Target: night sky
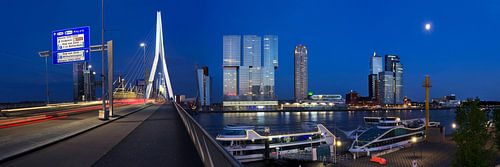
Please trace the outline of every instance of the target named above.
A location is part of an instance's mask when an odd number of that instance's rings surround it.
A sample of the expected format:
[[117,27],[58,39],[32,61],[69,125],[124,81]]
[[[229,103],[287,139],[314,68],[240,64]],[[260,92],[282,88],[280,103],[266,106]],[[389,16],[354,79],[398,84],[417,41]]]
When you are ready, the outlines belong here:
[[[293,99],[293,50],[296,44],[306,44],[309,55],[309,89],[316,94],[344,94],[351,90],[356,90],[362,95],[367,96],[367,76],[369,72],[369,60],[374,51],[381,55],[390,54],[399,55],[404,66],[404,94],[413,100],[422,101],[424,96],[422,85],[425,74],[430,74],[432,83],[431,98],[454,93],[461,99],[478,96],[485,100],[500,100],[500,6],[500,1],[491,0],[473,1],[448,0],[444,1],[423,0],[417,1],[404,1],[398,0],[376,1],[291,0],[281,1],[259,0],[248,1],[240,0],[219,0],[215,1],[177,0],[166,1],[152,0],[106,0],[106,40],[114,39],[117,76],[125,71],[131,58],[140,51],[139,44],[154,32],[156,10],[162,11],[166,55],[175,94],[196,95],[194,64],[207,65],[213,80],[213,101],[220,102],[222,94],[222,36],[236,34],[279,35],[279,66],[276,73],[276,94],[281,99]],[[13,102],[27,100],[45,100],[44,61],[36,52],[51,49],[51,34],[53,30],[82,26],[91,26],[91,44],[100,44],[100,18],[101,2],[96,0],[1,1],[0,10],[0,50],[1,62],[0,102]],[[72,65],[49,65],[51,94],[52,100],[72,101]],[[92,65],[100,71],[100,54],[93,54]],[[428,22],[433,24],[432,32],[425,32],[424,25]],[[147,40],[148,46],[154,46],[153,40]]]

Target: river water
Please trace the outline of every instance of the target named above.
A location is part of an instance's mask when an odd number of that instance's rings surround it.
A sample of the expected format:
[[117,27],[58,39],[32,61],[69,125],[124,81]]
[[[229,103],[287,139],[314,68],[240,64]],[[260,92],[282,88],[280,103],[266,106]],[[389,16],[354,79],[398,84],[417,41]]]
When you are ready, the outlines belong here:
[[[392,110],[390,111],[329,111],[277,112],[242,112],[220,113],[199,113],[193,116],[205,129],[209,133],[215,137],[227,124],[237,124],[258,126],[257,128],[269,127],[271,129],[271,133],[276,132],[292,132],[303,131],[305,122],[321,123],[337,136],[340,137],[346,137],[340,130],[345,131],[353,130],[364,124],[363,117],[371,116],[372,117],[399,117],[403,120],[408,119],[425,118],[425,110]],[[446,129],[446,134],[450,134],[452,130],[451,126],[455,119],[455,109],[448,109],[446,110],[430,110],[430,120],[440,122]]]

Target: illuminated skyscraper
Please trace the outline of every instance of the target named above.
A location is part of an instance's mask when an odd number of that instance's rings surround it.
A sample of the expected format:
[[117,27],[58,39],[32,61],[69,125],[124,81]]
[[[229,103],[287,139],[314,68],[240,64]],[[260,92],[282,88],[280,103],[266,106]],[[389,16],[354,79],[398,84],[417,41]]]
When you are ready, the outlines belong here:
[[263,85],[262,90],[264,96],[273,97],[275,96],[275,91],[274,93],[275,85],[275,69],[277,69],[278,65],[278,36],[266,35],[263,38],[263,61],[262,74],[263,76],[262,81]]
[[210,106],[211,103],[210,98],[211,88],[210,84],[211,80],[208,74],[208,67],[205,66],[205,67],[198,69],[197,70],[198,91],[199,99],[199,104],[200,104],[202,108]]
[[368,91],[369,97],[371,100],[378,101],[379,91],[379,79],[378,74],[383,71],[382,64],[382,57],[378,55],[374,52],[374,53],[370,60],[370,73],[368,77]]
[[386,71],[379,73],[379,78],[380,84],[379,82],[380,92],[380,103],[383,104],[394,104],[394,99],[395,95],[394,90],[395,90],[394,79],[394,73],[390,71]]
[[229,35],[227,36],[223,36],[223,92],[224,98],[238,95],[238,69],[241,64],[241,36],[237,35]]
[[261,95],[262,77],[262,65],[261,42],[261,37],[254,35],[243,35],[243,63],[239,71],[239,94],[247,96],[250,95]]
[[401,64],[399,56],[395,55],[389,55],[391,54],[385,56],[385,71],[379,74],[380,84],[381,104],[403,104],[404,100],[403,91],[403,65]]
[[[238,87],[238,94],[233,90],[229,91],[225,91],[225,96],[229,92],[232,94],[242,96],[259,96],[267,98],[274,98],[274,86],[275,70],[278,64],[278,36],[267,35],[263,38],[255,35],[243,35],[243,46],[242,50],[236,50],[242,47],[236,45],[241,45],[241,36],[232,36],[224,36],[224,62],[225,76],[227,76],[224,80],[224,86],[229,90],[237,83]],[[243,53],[241,65],[239,62],[239,56],[241,52]],[[232,82],[235,76],[237,77],[237,82]]]
[[378,74],[383,71],[382,57],[376,54],[376,52],[375,51],[372,57],[371,56],[370,67],[370,74]]
[[308,89],[308,75],[307,64],[308,58],[307,49],[304,45],[298,44],[300,45],[297,45],[294,51],[294,96],[296,101],[306,100],[308,96],[307,97]]
[[235,110],[251,109],[251,106],[262,108],[269,108],[265,106],[277,107],[277,103],[274,89],[275,83],[275,70],[278,66],[278,37],[270,35],[261,36],[253,35],[244,35],[242,39],[240,35],[223,36],[224,49],[224,60],[223,64],[224,68],[224,107],[230,107]]

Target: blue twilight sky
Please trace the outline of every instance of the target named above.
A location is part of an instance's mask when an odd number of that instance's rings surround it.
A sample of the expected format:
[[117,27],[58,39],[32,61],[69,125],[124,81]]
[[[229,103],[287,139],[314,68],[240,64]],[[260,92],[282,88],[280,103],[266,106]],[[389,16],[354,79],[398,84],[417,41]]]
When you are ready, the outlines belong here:
[[[152,0],[106,0],[106,40],[113,39],[115,43],[116,74],[123,73],[140,50],[138,44],[147,39],[148,47],[153,45],[152,35],[155,24],[155,10],[162,10],[165,45],[168,63],[175,93],[195,96],[194,64],[208,65],[213,79],[213,101],[220,101],[222,94],[222,36],[230,34],[251,34],[260,35],[271,34],[279,36],[279,67],[276,73],[276,92],[280,99],[293,99],[293,49],[296,44],[305,44],[309,50],[309,89],[316,93],[329,94],[344,94],[354,89],[363,95],[367,95],[367,77],[369,70],[369,59],[374,51],[382,55],[389,54],[399,54],[404,65],[404,91],[407,96],[418,101],[422,100],[424,92],[421,86],[425,74],[430,74],[433,87],[431,92],[432,98],[455,92],[459,98],[474,97],[478,96],[486,100],[500,100],[500,5],[500,1],[492,0],[472,1],[450,0],[443,1],[427,0],[412,1],[392,0],[377,1],[293,0],[274,1],[270,0],[216,0],[212,1],[194,0],[172,0],[168,1]],[[0,63],[0,102],[9,102],[44,99],[44,60],[38,57],[37,52],[51,48],[50,32],[59,29],[81,26],[91,26],[91,43],[96,44],[100,42],[100,0],[24,0],[0,2],[0,55],[2,59]],[[50,85],[52,100],[67,101],[72,100],[72,88],[71,65],[49,65]],[[100,69],[100,54],[93,54],[92,62],[95,69]],[[427,21],[433,24],[432,32],[424,32],[424,25]]]

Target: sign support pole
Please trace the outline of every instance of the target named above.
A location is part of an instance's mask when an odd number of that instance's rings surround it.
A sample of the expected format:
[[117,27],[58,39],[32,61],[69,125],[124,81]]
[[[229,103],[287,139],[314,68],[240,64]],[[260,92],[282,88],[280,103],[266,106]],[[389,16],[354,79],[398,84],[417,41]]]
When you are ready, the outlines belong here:
[[113,117],[113,78],[113,41],[111,40],[107,42],[107,46],[108,62],[108,80],[107,78],[108,84],[108,90],[109,108],[109,116],[112,117]]

